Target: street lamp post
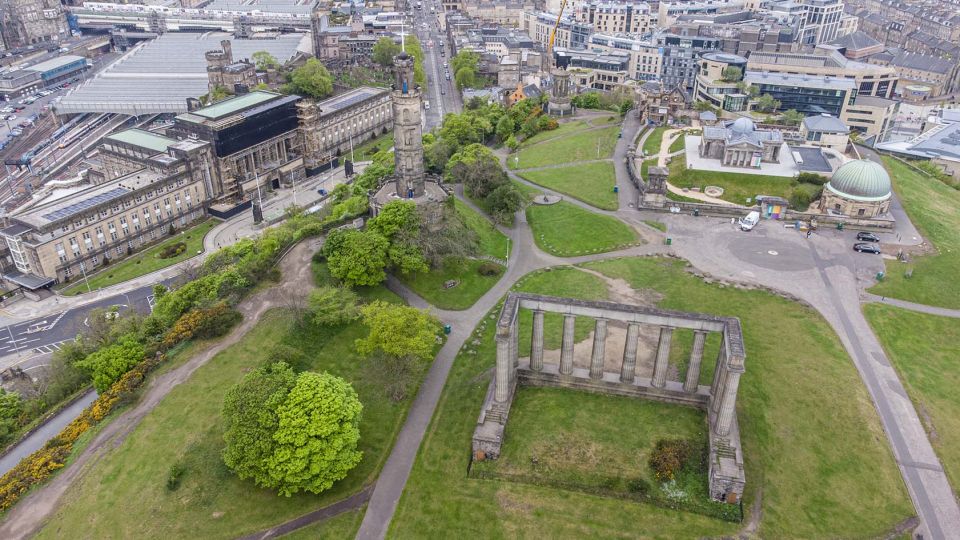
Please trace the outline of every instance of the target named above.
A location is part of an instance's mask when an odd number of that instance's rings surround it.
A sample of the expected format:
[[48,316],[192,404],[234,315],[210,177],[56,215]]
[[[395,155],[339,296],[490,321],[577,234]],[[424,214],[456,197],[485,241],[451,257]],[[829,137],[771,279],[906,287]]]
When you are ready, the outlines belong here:
[[88,293],[92,291],[85,270],[85,262],[81,260],[80,265],[80,266],[86,286],[88,290]]

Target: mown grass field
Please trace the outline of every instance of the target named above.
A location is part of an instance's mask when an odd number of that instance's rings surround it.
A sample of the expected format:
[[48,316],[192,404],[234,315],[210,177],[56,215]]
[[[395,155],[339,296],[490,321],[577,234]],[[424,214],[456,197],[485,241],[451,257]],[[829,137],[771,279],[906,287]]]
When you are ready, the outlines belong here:
[[[67,530],[88,538],[233,538],[278,524],[348,496],[375,478],[386,458],[412,399],[413,393],[401,402],[391,401],[369,363],[354,352],[354,341],[367,332],[359,322],[332,329],[298,324],[289,311],[272,310],[240,341],[195,371],[191,377],[173,389],[122,443],[105,453],[68,491],[60,507],[37,538],[62,538]],[[350,381],[365,406],[360,427],[363,461],[344,479],[320,495],[300,494],[287,498],[239,479],[222,463],[223,437],[220,413],[225,392],[249,371],[267,361],[280,344],[302,353],[301,358],[284,358],[298,370],[328,371]],[[167,489],[167,479],[174,464],[184,468],[180,487],[174,491]],[[362,292],[368,298],[400,299],[382,287]],[[336,525],[336,530],[354,530],[354,524]],[[422,365],[416,376],[418,381],[427,367]]]
[[[95,290],[127,281],[173,265],[195,256],[203,249],[204,236],[221,221],[214,219],[209,219],[203,222],[184,230],[178,230],[176,234],[157,244],[109,266],[88,277],[90,289]],[[72,296],[88,292],[88,287],[81,274],[74,276],[74,284],[61,291],[64,296]],[[162,259],[158,257],[159,253],[168,246],[182,241],[186,244],[186,248],[180,255]]]
[[527,207],[526,215],[538,247],[551,254],[561,256],[572,256],[610,251],[638,242],[638,236],[636,231],[616,218],[591,212],[565,201],[550,205],[539,205],[533,204]]
[[[910,219],[925,239],[933,244],[938,253],[913,258],[912,262],[886,261],[887,270],[885,280],[869,290],[876,294],[929,305],[952,308],[960,308],[960,286],[957,281],[957,272],[960,267],[960,192],[933,178],[927,177],[895,159],[885,157],[884,161],[896,191]],[[905,278],[906,271],[913,269],[913,276]]]
[[[627,280],[635,288],[652,289],[664,295],[660,307],[739,316],[744,324],[748,368],[742,379],[738,411],[747,464],[747,510],[762,489],[759,537],[771,538],[878,537],[914,512],[867,393],[835,334],[820,316],[808,308],[761,291],[749,291],[707,284],[684,271],[682,261],[652,258],[616,260],[588,265],[594,270]],[[439,537],[474,537],[611,538],[636,537],[691,538],[735,535],[742,527],[694,514],[668,510],[649,505],[514,482],[469,479],[464,475],[469,459],[470,437],[487,388],[494,355],[493,326],[485,320],[458,356],[390,528],[391,537],[414,537],[426,530]],[[533,275],[524,280],[524,289],[547,294],[596,290],[597,277],[567,269],[563,287],[553,288],[557,275]],[[605,407],[604,415],[618,415],[618,409]],[[634,424],[624,417],[624,428]]]
[[960,385],[960,355],[957,350],[960,339],[960,319],[918,313],[883,304],[866,304],[862,307],[867,318],[899,374],[927,429],[931,443],[939,455],[952,485],[960,484],[960,397],[956,390]]
[[536,184],[573,197],[593,206],[605,210],[616,210],[618,206],[618,196],[612,191],[616,183],[614,166],[612,162],[594,162],[577,164],[565,167],[522,172],[518,174],[529,181]]
[[721,199],[738,204],[747,204],[747,199],[753,200],[757,195],[778,196],[788,199],[798,183],[794,178],[763,175],[743,174],[728,172],[687,169],[685,157],[679,156],[672,159],[669,165],[670,173],[668,181],[675,186],[682,188],[698,188],[702,190],[707,186],[713,185],[725,188]]
[[572,131],[567,135],[554,138],[540,144],[534,144],[523,147],[507,159],[507,166],[513,169],[523,169],[611,158],[618,138],[619,126],[611,126],[599,129]]

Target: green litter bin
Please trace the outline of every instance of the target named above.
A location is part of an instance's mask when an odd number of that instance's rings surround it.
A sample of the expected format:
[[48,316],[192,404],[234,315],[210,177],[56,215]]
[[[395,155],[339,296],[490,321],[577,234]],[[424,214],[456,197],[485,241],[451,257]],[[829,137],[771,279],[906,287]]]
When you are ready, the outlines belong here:
[[837,230],[844,230],[844,224],[843,222],[839,222],[838,224],[837,222]]
[[879,271],[881,272],[877,272],[876,276],[876,280],[879,281],[883,281],[885,274],[883,271]]
[[672,239],[671,237],[667,237],[665,241],[665,244],[669,246],[670,245],[672,245]]
[[450,324],[446,324],[443,328],[444,334],[448,335],[451,334],[452,330],[452,326]]

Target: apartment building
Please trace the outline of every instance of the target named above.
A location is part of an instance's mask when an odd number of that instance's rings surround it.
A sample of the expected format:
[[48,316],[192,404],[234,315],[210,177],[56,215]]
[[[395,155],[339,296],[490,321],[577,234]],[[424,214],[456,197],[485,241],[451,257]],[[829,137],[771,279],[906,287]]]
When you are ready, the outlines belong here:
[[627,68],[629,78],[640,81],[647,81],[658,80],[662,69],[661,54],[658,46],[654,43],[629,34],[615,34],[595,33],[590,36],[587,46],[590,51],[610,54],[615,53],[629,53],[629,62]]
[[[582,49],[586,47],[587,40],[593,32],[592,25],[577,20],[571,15],[564,15],[561,19],[556,31],[554,46],[567,49]],[[546,48],[549,44],[550,36],[557,22],[557,15],[540,11],[526,11],[521,14],[520,21],[520,30],[522,31]]]
[[211,144],[195,140],[177,141],[140,130],[126,130],[105,138],[100,150],[110,168],[109,175],[91,170],[87,183],[67,189],[53,190],[46,196],[14,211],[9,219],[10,225],[0,232],[14,260],[15,270],[2,275],[7,282],[31,291],[59,282],[73,280],[100,267],[110,261],[121,259],[143,246],[164,238],[171,227],[180,229],[205,216],[205,208],[209,201],[213,159]]
[[0,0],[0,38],[5,48],[10,49],[46,42],[57,42],[69,36],[65,10],[59,0]]
[[590,51],[555,49],[554,54],[557,66],[564,68],[571,74],[571,80],[580,89],[609,91],[625,83],[628,77],[628,68],[630,61],[630,55],[624,52],[601,53]]
[[626,33],[642,35],[650,32],[655,28],[657,21],[657,14],[652,12],[649,4],[645,1],[625,0],[615,2],[607,0],[593,0],[576,6],[575,15],[578,20],[592,25],[595,32],[602,33]]
[[804,17],[800,27],[799,40],[801,44],[814,46],[831,41],[840,36],[841,21],[844,11],[844,4],[842,0],[796,0],[800,5],[804,6]]
[[681,86],[684,91],[692,93],[699,68],[698,60],[701,53],[720,50],[721,40],[715,38],[673,34],[675,33],[664,33],[656,36],[656,43],[662,54],[661,80],[665,86],[670,87]]
[[955,60],[928,55],[902,51],[889,61],[889,66],[895,70],[901,82],[901,86],[914,85],[929,87],[928,96],[935,97],[956,91],[960,86],[960,64]]

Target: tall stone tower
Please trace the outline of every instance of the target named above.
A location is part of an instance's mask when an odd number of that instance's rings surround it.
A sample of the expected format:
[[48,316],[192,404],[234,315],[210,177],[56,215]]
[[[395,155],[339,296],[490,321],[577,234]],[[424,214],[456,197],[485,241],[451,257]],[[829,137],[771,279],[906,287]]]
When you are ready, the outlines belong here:
[[392,102],[394,121],[394,135],[396,194],[403,198],[414,198],[423,196],[425,188],[425,173],[423,160],[421,91],[414,81],[414,58],[404,51],[394,58],[396,80],[392,94]]

